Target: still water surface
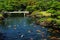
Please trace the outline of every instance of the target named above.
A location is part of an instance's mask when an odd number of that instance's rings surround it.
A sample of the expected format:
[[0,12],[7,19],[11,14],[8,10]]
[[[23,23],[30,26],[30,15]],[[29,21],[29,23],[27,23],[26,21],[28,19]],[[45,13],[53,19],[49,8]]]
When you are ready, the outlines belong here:
[[46,28],[41,27],[40,25],[36,25],[34,22],[30,23],[27,23],[30,21],[26,20],[30,18],[26,17],[25,18],[23,17],[10,17],[8,18],[7,18],[3,21],[5,21],[5,25],[0,25],[0,32],[4,33],[3,34],[3,36],[5,36],[4,40],[40,40],[45,39],[46,40],[50,33],[47,32],[48,29]]

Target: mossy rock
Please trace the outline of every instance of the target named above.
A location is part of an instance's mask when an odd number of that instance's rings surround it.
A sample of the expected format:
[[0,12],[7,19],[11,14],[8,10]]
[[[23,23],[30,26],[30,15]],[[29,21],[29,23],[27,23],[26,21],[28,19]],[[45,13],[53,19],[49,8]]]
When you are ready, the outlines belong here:
[[51,16],[51,13],[47,13],[46,11],[34,11],[34,13],[33,11],[31,15],[35,15],[39,17],[39,16],[42,17],[40,16],[45,16],[46,17]]
[[3,17],[2,13],[1,15],[0,13],[0,17]]
[[39,12],[41,11],[38,10],[31,13],[33,14],[30,15],[39,15]]
[[54,19],[52,18],[47,18],[47,21],[50,22]]
[[60,29],[60,26],[58,26],[59,27]]
[[0,20],[3,20],[4,19],[3,14],[0,14]]
[[60,25],[60,19],[57,19],[56,22],[57,25]]
[[43,11],[39,13],[42,14],[40,15],[47,17],[47,16],[51,16],[51,13],[47,13],[46,11]]
[[46,20],[46,18],[43,18],[39,19],[40,22],[42,22]]

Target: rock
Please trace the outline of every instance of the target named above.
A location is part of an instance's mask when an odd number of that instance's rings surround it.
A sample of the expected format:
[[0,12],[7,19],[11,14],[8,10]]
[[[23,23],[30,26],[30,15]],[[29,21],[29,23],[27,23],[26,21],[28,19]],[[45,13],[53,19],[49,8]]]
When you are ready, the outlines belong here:
[[41,33],[44,34],[44,32]]
[[28,33],[31,33],[30,29],[29,31],[28,29]]
[[36,24],[39,25],[40,23],[40,21],[36,21]]
[[35,27],[36,27],[36,25],[32,26]]
[[46,31],[50,32],[53,30],[49,29]]
[[14,25],[14,29],[16,29],[16,25]]
[[41,27],[44,28],[46,27]]
[[56,33],[54,30],[52,33]]
[[59,30],[55,30],[55,32],[59,33]]
[[7,26],[10,28],[11,26],[12,25]]
[[16,27],[16,25],[13,26]]
[[21,35],[21,38],[25,36],[23,35]]
[[40,30],[36,30],[38,32],[42,32]]
[[14,38],[17,39],[17,37]]
[[30,38],[30,40],[33,40],[33,38]]
[[25,23],[24,26],[26,26]]
[[14,29],[16,30],[15,26]]
[[34,25],[32,24],[34,23],[30,24],[30,25]]
[[40,22],[41,27],[42,26],[46,26],[46,23],[44,22]]
[[48,38],[51,38],[51,36],[48,36]]
[[0,20],[4,20],[4,17],[0,17]]
[[57,40],[58,39],[54,36],[49,39],[53,40]]
[[42,33],[42,38],[44,38],[45,37]]
[[41,33],[36,33],[39,34]]

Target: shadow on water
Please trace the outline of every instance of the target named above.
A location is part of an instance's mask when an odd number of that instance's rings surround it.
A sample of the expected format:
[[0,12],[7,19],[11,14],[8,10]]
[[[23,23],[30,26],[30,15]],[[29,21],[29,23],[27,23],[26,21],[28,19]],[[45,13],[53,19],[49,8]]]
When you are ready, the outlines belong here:
[[2,35],[4,34],[0,32],[0,40],[5,40],[3,39],[7,36]]
[[5,29],[7,28],[7,26],[9,23],[4,20],[2,20],[0,24],[0,28],[1,27]]

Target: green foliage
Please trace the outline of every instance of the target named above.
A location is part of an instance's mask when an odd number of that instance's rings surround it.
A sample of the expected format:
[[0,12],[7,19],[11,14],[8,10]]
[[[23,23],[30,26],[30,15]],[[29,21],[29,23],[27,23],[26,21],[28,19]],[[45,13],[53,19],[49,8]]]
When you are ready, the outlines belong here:
[[46,11],[50,13],[55,13],[56,11],[57,10],[50,9]]
[[57,16],[58,19],[60,19],[60,16]]
[[57,10],[56,15],[60,15],[60,11],[58,11]]
[[36,10],[35,7],[36,6],[27,6],[26,10],[27,10],[31,12]]
[[51,8],[55,9],[57,9],[55,10],[60,9],[60,2],[56,1],[53,1],[52,6],[51,4]]
[[[0,3],[0,10],[10,11],[19,10],[23,10],[21,9],[31,11],[40,10],[45,11],[52,8],[54,10],[59,10],[60,8],[60,2],[55,0],[1,0]],[[22,7],[22,5],[23,5],[23,6]],[[24,9],[24,7],[25,7],[25,8]]]

